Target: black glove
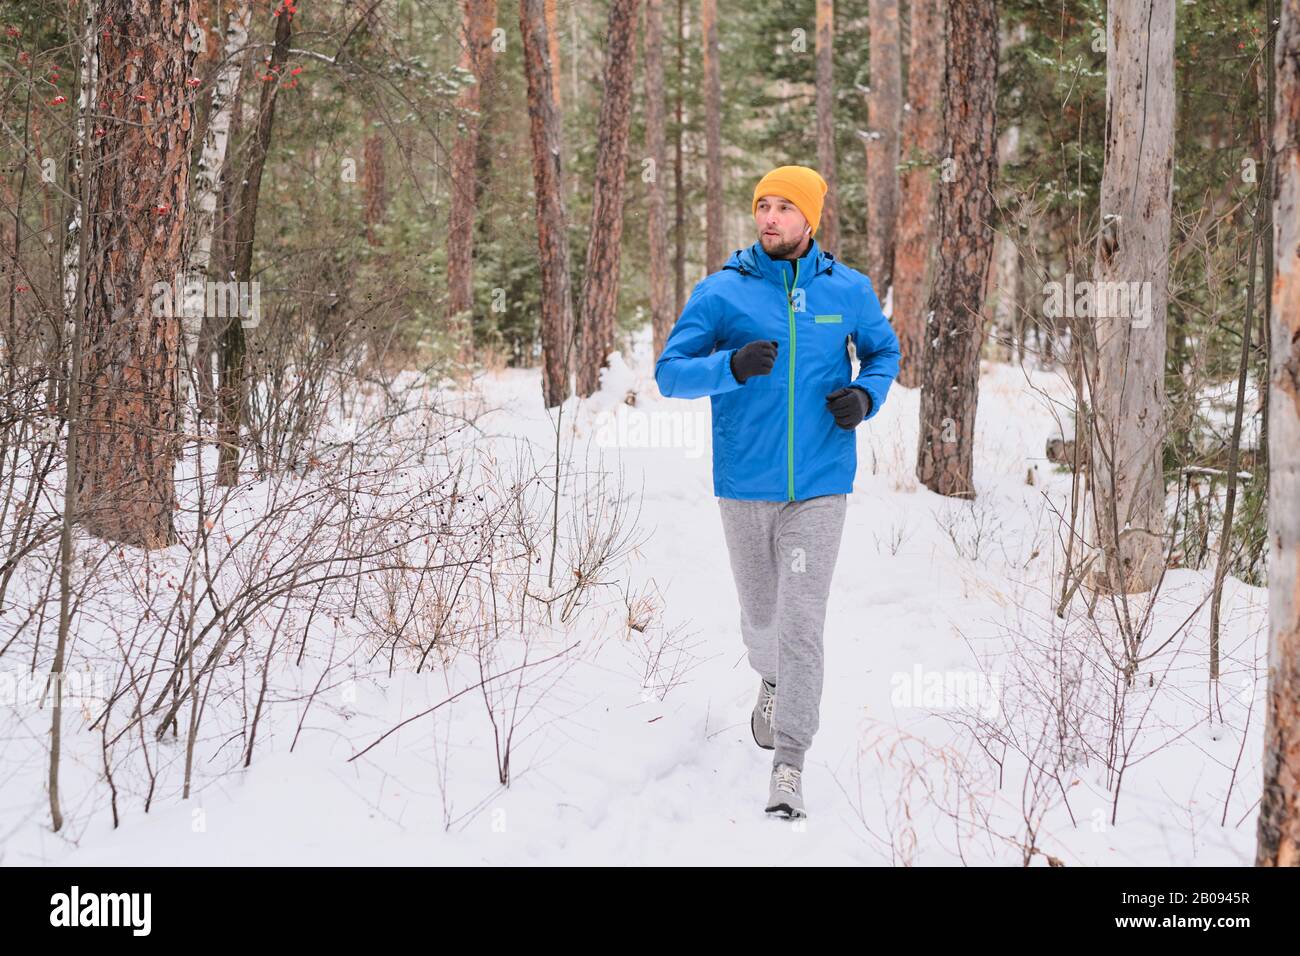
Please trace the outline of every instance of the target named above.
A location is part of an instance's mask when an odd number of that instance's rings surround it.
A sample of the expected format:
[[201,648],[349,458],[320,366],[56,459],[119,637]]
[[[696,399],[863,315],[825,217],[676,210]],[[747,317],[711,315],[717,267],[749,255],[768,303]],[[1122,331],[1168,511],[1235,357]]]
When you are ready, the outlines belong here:
[[838,426],[847,430],[852,430],[865,419],[872,406],[872,399],[865,390],[854,387],[842,387],[826,396],[828,410],[832,413]]
[[735,351],[730,360],[731,371],[737,381],[742,383],[751,376],[769,374],[773,369],[778,349],[778,342],[774,340],[755,340]]

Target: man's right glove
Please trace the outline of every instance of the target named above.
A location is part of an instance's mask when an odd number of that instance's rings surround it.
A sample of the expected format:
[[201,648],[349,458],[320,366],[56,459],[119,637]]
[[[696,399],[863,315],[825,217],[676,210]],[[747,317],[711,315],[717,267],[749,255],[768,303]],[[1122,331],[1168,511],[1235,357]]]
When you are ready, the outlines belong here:
[[750,377],[769,374],[773,369],[778,349],[778,342],[774,340],[754,340],[739,349],[731,357],[731,370],[737,381],[743,384]]

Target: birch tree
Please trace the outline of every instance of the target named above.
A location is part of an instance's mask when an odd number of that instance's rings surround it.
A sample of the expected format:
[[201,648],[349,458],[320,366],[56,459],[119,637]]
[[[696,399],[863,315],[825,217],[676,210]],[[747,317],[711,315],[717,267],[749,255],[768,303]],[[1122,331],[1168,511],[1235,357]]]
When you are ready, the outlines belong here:
[[194,176],[192,207],[192,252],[188,265],[182,328],[185,364],[180,374],[180,401],[188,403],[190,378],[194,374],[211,374],[207,369],[196,369],[200,335],[205,314],[204,284],[211,266],[218,194],[218,183],[227,155],[239,81],[244,62],[252,10],[251,0],[239,0],[229,12],[224,38],[222,59],[213,82],[207,127]]

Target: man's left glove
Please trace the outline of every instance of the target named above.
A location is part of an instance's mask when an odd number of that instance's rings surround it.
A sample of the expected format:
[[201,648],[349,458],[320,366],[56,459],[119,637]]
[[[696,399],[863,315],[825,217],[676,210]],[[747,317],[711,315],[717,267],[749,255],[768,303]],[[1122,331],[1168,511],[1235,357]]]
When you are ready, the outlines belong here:
[[827,409],[834,415],[837,426],[851,431],[863,421],[871,409],[872,403],[871,396],[864,390],[856,387],[848,386],[840,388],[826,396]]

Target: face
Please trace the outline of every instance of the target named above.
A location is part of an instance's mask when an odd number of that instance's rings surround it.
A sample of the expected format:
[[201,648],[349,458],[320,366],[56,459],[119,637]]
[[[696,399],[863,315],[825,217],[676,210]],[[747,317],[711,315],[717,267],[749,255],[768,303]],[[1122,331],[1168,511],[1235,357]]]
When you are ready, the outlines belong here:
[[760,197],[755,212],[755,222],[763,248],[771,258],[784,258],[801,251],[805,242],[811,235],[806,218],[793,203],[782,197],[769,195]]

